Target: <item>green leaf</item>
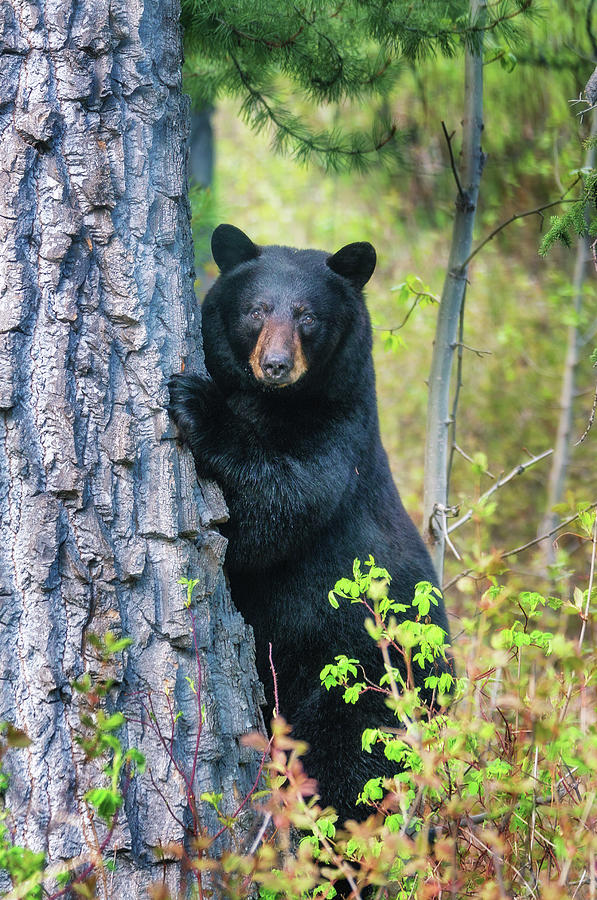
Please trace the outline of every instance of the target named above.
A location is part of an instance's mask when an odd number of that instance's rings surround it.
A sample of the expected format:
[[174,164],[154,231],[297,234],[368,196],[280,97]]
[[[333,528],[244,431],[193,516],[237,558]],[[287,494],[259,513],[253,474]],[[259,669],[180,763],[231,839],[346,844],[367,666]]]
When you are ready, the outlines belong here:
[[372,747],[378,740],[382,734],[378,729],[368,728],[363,731],[361,740],[362,750],[371,753]]
[[205,802],[212,806],[215,810],[219,812],[220,807],[223,797],[223,793],[209,792],[204,792],[200,794],[200,799]]
[[117,712],[100,722],[98,716],[98,726],[101,731],[112,731],[122,726],[125,721],[124,715],[120,712]]
[[105,788],[93,788],[85,793],[84,798],[94,807],[101,818],[110,824],[114,816],[122,804],[123,798],[120,792],[116,790]]

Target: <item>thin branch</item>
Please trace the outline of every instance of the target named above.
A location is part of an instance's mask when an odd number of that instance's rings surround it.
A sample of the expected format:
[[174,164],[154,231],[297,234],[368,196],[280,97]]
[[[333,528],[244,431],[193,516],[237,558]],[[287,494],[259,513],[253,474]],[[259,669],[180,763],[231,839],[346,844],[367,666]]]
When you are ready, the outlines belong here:
[[411,291],[414,295],[414,301],[400,324],[391,328],[389,328],[382,326],[373,326],[374,330],[384,331],[392,334],[398,331],[404,327],[415,309],[423,299],[426,299],[433,303],[439,303],[439,298],[429,292],[419,291]]
[[153,772],[149,768],[148,772],[152,785],[158,795],[164,803],[171,817],[181,828],[186,834],[192,834],[191,829],[175,814],[163,792],[157,784],[153,776]]
[[[500,861],[511,868],[532,895],[534,897],[538,897],[537,893],[533,888],[526,880],[519,870],[507,859],[500,859]],[[467,829],[468,832],[474,843],[475,842],[488,852],[493,858],[493,852],[472,830]]]
[[421,35],[436,40],[442,38],[448,38],[452,36],[463,37],[475,34],[482,34],[494,30],[505,21],[511,20],[525,13],[531,6],[533,0],[526,0],[521,6],[510,13],[499,15],[485,24],[472,24],[462,29],[445,29],[435,32],[426,32],[421,26],[409,26],[401,21],[396,24],[396,30],[401,29],[407,32]]
[[[463,268],[480,252],[480,250],[510,224],[517,220],[534,215],[539,215],[543,222],[543,212],[546,210],[563,203],[573,203],[578,202],[578,198],[573,198],[565,199],[565,194],[558,199],[522,213],[516,213],[497,227],[471,251],[469,255],[462,264]],[[580,175],[577,178],[565,193],[567,193],[580,181]]]
[[594,422],[597,408],[597,386],[596,386],[594,398],[591,412],[589,418],[587,426],[580,438],[576,441],[575,446],[577,446],[583,442],[591,429]]
[[[547,532],[528,542],[513,549],[501,554],[500,558],[504,559],[530,548],[540,543],[553,535],[577,519],[583,513],[591,511],[597,507],[597,502],[594,502],[578,513],[568,518]],[[474,567],[470,567],[453,577],[450,581],[443,585],[442,589],[444,592],[454,585],[457,581],[469,575],[474,571]]]
[[434,509],[434,521],[438,523],[442,532],[444,538],[450,549],[458,561],[463,559],[456,549],[453,543],[449,537],[449,531],[452,530],[447,528],[447,514],[453,510],[455,510],[457,514],[457,507],[446,507],[437,503]]
[[234,54],[230,52],[229,55],[237,71],[240,81],[247,92],[261,107],[271,122],[284,134],[308,148],[313,152],[327,155],[336,154],[348,157],[364,156],[369,153],[377,152],[393,139],[397,130],[396,125],[392,125],[387,134],[367,148],[349,148],[339,145],[329,146],[319,143],[286,124],[268,102],[263,94],[252,85],[247,74],[242,68]]
[[[454,450],[460,454],[463,458],[473,465],[476,463],[474,461],[458,444],[454,443]],[[484,474],[493,479],[495,479],[495,477],[488,469],[484,469]]]
[[[595,792],[593,791],[588,795],[587,802],[580,821],[579,831],[582,831],[589,815],[595,799]],[[574,859],[573,855],[569,855],[563,865],[558,882],[559,886],[565,886],[569,871]]]
[[464,195],[454,157],[452,146],[452,140],[454,133],[449,134],[444,121],[441,122],[441,123],[448,147],[451,167],[457,187],[459,197],[463,199]]
[[159,725],[159,721],[154,708],[152,695],[149,692],[147,696],[151,713],[151,716],[143,704],[143,707],[149,719],[149,726],[160,742],[179,775],[184,782],[187,789],[187,796],[192,790],[192,784],[188,779],[182,767],[177,761],[173,753],[171,747],[169,748]]
[[260,844],[263,839],[266,830],[272,818],[271,812],[267,812],[264,817],[264,820],[253,843],[248,851],[248,855],[251,856],[255,853]]
[[[118,817],[119,809],[114,814],[108,833],[99,846],[99,863],[95,860],[91,861],[68,885],[51,895],[47,900],[57,900],[57,898],[62,897],[68,893],[72,892],[73,886],[82,882],[92,873],[98,864],[101,865],[103,861],[101,856],[111,840],[118,821]],[[127,774],[122,793],[124,799],[126,796],[130,783],[130,775]],[[52,874],[51,869],[46,869],[44,875]],[[14,896],[13,892],[6,897],[9,900],[11,894]],[[60,863],[61,870],[65,871]]]
[[[501,477],[485,492],[480,496],[477,505],[488,499],[492,494],[505,485],[518,475],[523,474],[526,470],[554,453],[552,448],[535,457],[514,467],[508,475]],[[475,508],[471,508],[467,513],[450,526],[448,532],[450,533],[460,527],[472,518]]]
[[[229,29],[231,33],[235,35],[238,39],[242,39],[251,42],[261,44],[270,49],[282,49],[294,43],[304,30],[305,25],[303,25],[291,35],[287,38],[282,40],[272,41],[264,37],[252,35],[242,31],[236,27],[230,24],[223,19],[218,17],[216,21],[220,24]],[[314,20],[308,24],[312,25]]]
[[[267,757],[273,743],[274,737],[272,736],[269,741],[267,746],[263,753],[254,783],[241,802],[237,807],[229,818],[235,820],[253,795],[259,784]],[[230,827],[228,822],[210,839],[210,845],[222,834]]]
[[194,615],[189,605],[188,610],[192,626],[192,632],[195,655],[197,667],[197,686],[195,691],[198,719],[198,724],[196,740],[192,760],[192,767],[189,782],[188,799],[194,819],[197,820],[196,802],[193,787],[198,759],[200,742],[203,724],[203,717],[201,700],[202,678],[202,669],[196,633],[196,625]]
[[278,693],[277,676],[273,661],[272,652],[272,644],[270,641],[269,646],[269,657],[270,669],[272,674],[274,693],[274,717],[277,717],[279,714],[279,702]]
[[[529,542],[513,549],[502,554],[502,558],[507,558],[531,547],[554,534],[573,521],[579,518],[580,513],[570,517],[548,532]],[[597,503],[593,503],[584,509],[582,512],[587,512],[593,509],[597,506]]]
[[475,354],[480,358],[488,355],[492,355],[492,351],[475,348],[461,342],[457,342],[452,346],[461,348],[469,351]]

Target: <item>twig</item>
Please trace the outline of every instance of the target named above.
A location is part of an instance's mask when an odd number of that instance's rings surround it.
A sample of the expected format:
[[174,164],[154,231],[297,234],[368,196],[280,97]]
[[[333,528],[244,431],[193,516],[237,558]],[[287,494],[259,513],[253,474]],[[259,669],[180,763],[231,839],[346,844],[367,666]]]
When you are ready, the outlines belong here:
[[587,436],[594,422],[596,412],[597,408],[597,385],[596,388],[592,407],[587,426],[580,438],[576,441],[575,446],[577,446],[583,442]]
[[[581,514],[592,510],[597,507],[597,502],[594,502],[578,513],[568,518],[547,532],[526,543],[501,554],[500,558],[505,559],[509,557],[532,547],[556,533],[569,524],[579,518]],[[446,591],[462,578],[470,575],[475,569],[472,566],[453,577],[450,581],[443,585],[442,591]]]
[[414,296],[414,300],[401,323],[399,325],[389,328],[382,326],[373,326],[373,330],[386,331],[392,334],[398,331],[404,327],[415,309],[424,298],[433,303],[440,303],[438,297],[426,291],[413,291],[411,287],[410,289]]
[[328,146],[318,143],[316,139],[303,134],[283,121],[281,117],[268,102],[263,94],[251,84],[248,74],[243,69],[233,53],[229,51],[229,56],[236,70],[241,83],[252,99],[259,104],[270,121],[284,134],[310,149],[313,153],[336,154],[347,157],[365,156],[367,154],[379,151],[394,138],[397,128],[394,124],[390,127],[386,134],[370,146],[365,148],[356,147],[348,148],[340,145]]
[[191,829],[183,823],[183,822],[173,811],[166,797],[155,781],[152,770],[148,768],[148,773],[153,787],[164,803],[171,817],[181,828],[185,832],[192,835]]
[[[363,900],[363,899],[349,865],[335,849],[328,839],[327,835],[322,831],[316,819],[313,815],[313,810],[308,807],[301,795],[299,795],[298,799],[303,812],[310,820],[310,826],[313,832],[330,856],[332,860],[341,872],[344,878],[348,883],[352,891],[351,897],[355,900]],[[288,771],[286,775],[291,786],[294,786],[293,782]]]
[[168,757],[172,762],[177,772],[184,782],[187,789],[187,797],[192,791],[192,782],[189,781],[183,770],[181,765],[177,761],[172,752],[172,748],[169,749],[166,740],[163,735],[154,707],[152,696],[150,692],[147,697],[151,714],[148,713],[147,709],[143,703],[143,707],[149,720],[149,724],[152,730],[162,745]]
[[[500,478],[484,493],[479,498],[477,505],[482,503],[490,497],[496,491],[508,483],[515,477],[523,473],[527,469],[549,456],[553,453],[553,449],[550,449],[537,456],[533,457],[529,460],[514,467],[508,475]],[[467,513],[450,526],[447,532],[452,532],[464,524],[471,519],[474,513],[474,509],[472,507]]]
[[85,806],[87,811],[89,822],[92,832],[95,846],[97,866],[100,870],[102,880],[102,884],[104,892],[104,900],[108,900],[108,892],[106,874],[101,850],[96,827],[93,818],[93,814],[90,809],[89,804],[85,801]]
[[565,199],[565,195],[580,181],[581,176],[579,175],[562,196],[558,199],[521,213],[516,213],[498,226],[472,250],[468,256],[461,265],[464,269],[468,264],[480,251],[489,242],[504,229],[515,221],[527,217],[534,215],[539,215],[543,221],[542,213],[546,210],[563,203],[572,203],[578,201],[574,198]]
[[251,856],[255,853],[261,842],[269,824],[272,818],[271,812],[267,812],[265,816],[262,824],[255,839],[248,852],[248,855]]
[[[269,49],[281,49],[293,44],[303,31],[306,26],[303,25],[286,39],[277,41],[271,41],[259,36],[255,36],[242,31],[230,24],[220,17],[216,17],[216,21],[223,26],[229,29],[237,38],[246,40],[250,42],[262,44]],[[313,24],[313,21],[308,24]]]
[[572,900],[575,900],[576,897],[580,888],[583,884],[586,876],[587,874],[587,869],[585,868],[582,873],[575,891],[573,895],[572,896]]
[[[525,544],[510,550],[503,554],[502,553],[502,558],[507,558],[533,546],[560,530],[571,522],[575,520],[579,517],[580,513],[568,518],[548,532]],[[593,503],[581,512],[587,512],[596,507],[597,503]]]
[[[532,860],[532,851],[535,837],[536,825],[536,815],[537,805],[535,792],[535,788],[533,791],[533,803],[530,834],[529,839],[529,859]],[[536,744],[534,757],[533,778],[536,783],[538,780],[537,774],[538,770],[538,744]]]
[[[458,444],[454,443],[454,450],[460,454],[466,460],[473,465],[475,464],[473,458],[468,455]],[[493,479],[495,479],[495,477],[489,470],[485,469],[484,474]]]
[[[588,796],[586,805],[579,823],[579,828],[577,832],[577,837],[582,832],[594,802],[595,798],[595,792],[593,791]],[[570,855],[565,861],[561,871],[558,883],[560,887],[564,886],[571,866],[574,859],[574,857]]]
[[461,184],[453,153],[452,144],[452,140],[454,133],[449,134],[444,121],[442,121],[441,124],[448,147],[451,167],[457,187],[459,197],[463,199],[464,195]]
[[[55,900],[66,895],[68,893],[72,892],[73,885],[83,882],[94,870],[98,864],[96,860],[88,863],[81,873],[72,880],[68,885],[51,895],[47,900]],[[108,833],[98,848],[99,853],[99,864],[102,865],[102,860],[101,855],[111,840],[118,821],[118,809],[113,817]],[[127,775],[122,793],[125,798],[130,784],[130,775]],[[15,896],[12,891],[5,900],[10,900],[10,896]],[[46,875],[50,874],[50,870],[46,870]]]
[[[460,816],[457,820],[458,827],[462,827],[468,824],[475,826],[480,824],[510,817],[515,812],[518,802],[518,800],[503,809],[492,812],[488,810],[484,812],[471,815]],[[554,804],[554,792],[560,801],[566,794],[570,795],[569,787],[566,777],[561,777],[555,787],[551,794],[540,797],[535,799],[535,807],[548,806]],[[434,824],[433,826],[437,834],[443,834],[448,830],[448,826],[441,824]],[[509,726],[500,709],[496,707],[496,711],[504,718],[504,722],[507,728]],[[534,780],[540,783],[538,778],[533,776]],[[569,772],[570,777],[574,778],[573,773]]]
[[455,347],[460,347],[476,354],[478,357],[482,358],[487,355],[492,355],[492,351],[474,348],[464,343],[460,342],[457,342],[452,345],[455,349]]
[[[537,897],[537,893],[533,888],[526,880],[519,870],[508,860],[504,859],[500,859],[500,862],[504,863],[511,868],[534,897]],[[493,852],[472,830],[468,829],[468,833],[473,841],[484,849],[493,857]]]
[[398,703],[400,699],[400,692],[397,687],[393,672],[394,672],[388,652],[388,642],[382,639],[379,644],[380,650],[381,650],[384,662],[384,666],[390,683],[391,693],[394,701]]
[[269,658],[270,668],[272,675],[273,680],[274,696],[274,717],[277,717],[279,714],[279,703],[278,694],[277,677],[273,661],[272,654],[272,645],[270,641],[269,646]]
[[[229,818],[233,820],[237,818],[237,817],[254,793],[259,783],[266,760],[274,739],[272,735],[267,746],[263,753],[254,783],[251,788]],[[228,829],[229,824],[225,824],[210,840],[210,845],[222,834]]]
[[453,528],[447,529],[447,513],[456,508],[454,507],[446,507],[437,503],[434,510],[434,518],[439,524],[446,542],[456,558],[460,561],[462,558],[449,537],[449,532]]

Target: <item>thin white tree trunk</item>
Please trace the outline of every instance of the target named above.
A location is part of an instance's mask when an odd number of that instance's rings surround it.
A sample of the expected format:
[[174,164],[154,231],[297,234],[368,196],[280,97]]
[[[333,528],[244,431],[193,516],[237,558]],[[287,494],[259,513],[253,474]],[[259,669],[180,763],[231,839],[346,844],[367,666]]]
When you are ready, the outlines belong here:
[[[453,356],[458,340],[459,321],[467,284],[468,268],[466,261],[471,251],[473,230],[484,157],[481,147],[483,124],[483,75],[482,42],[481,38],[477,53],[467,49],[465,56],[465,87],[462,158],[449,261],[438,314],[429,382],[425,460],[424,497],[424,534],[441,584],[442,580],[445,546],[445,519],[448,502],[448,478],[451,378]],[[471,0],[470,7],[473,20],[480,23],[484,19],[485,0]]]
[[[191,372],[203,366],[192,277],[192,256],[186,188],[187,103],[181,93],[178,0],[15,0],[0,5],[0,715],[27,731],[33,745],[11,754],[8,798],[15,841],[60,860],[88,854],[96,847],[82,796],[92,774],[73,739],[80,729],[78,699],[70,684],[86,671],[116,679],[107,706],[140,718],[140,696],[169,689],[182,716],[177,723],[176,753],[190,767],[198,728],[197,704],[186,676],[198,683],[189,619],[177,579],[184,575],[199,578],[197,613],[204,717],[194,789],[223,791],[223,809],[230,813],[254,781],[256,757],[239,745],[239,735],[258,726],[260,689],[254,669],[252,637],[230,602],[222,573],[225,543],[213,526],[227,515],[221,496],[214,485],[197,486],[189,451],[177,449],[167,414],[167,377],[185,361]],[[142,897],[151,879],[162,875],[154,850],[185,837],[146,775],[133,782],[107,852],[120,853],[109,896],[123,900]],[[186,795],[164,748],[149,729],[130,720],[121,737],[147,754],[152,777],[180,820],[188,819]],[[86,638],[109,631],[133,637],[131,649],[102,667],[95,661]],[[165,880],[176,890],[178,869],[170,864]],[[215,814],[207,808],[205,824],[215,828]]]
[[[559,407],[560,411],[554,453],[548,481],[548,493],[545,516],[539,530],[539,534],[547,533],[555,527],[561,518],[552,508],[562,502],[572,448],[573,415],[580,342],[579,326],[578,322],[582,308],[583,290],[588,265],[591,260],[591,239],[587,237],[580,237],[577,244],[572,286],[573,290],[571,308],[573,317],[567,333],[567,347],[563,373]],[[553,541],[549,540],[545,542],[545,564],[552,564],[555,560],[555,551]],[[593,169],[595,162],[595,146],[588,146],[586,153],[584,168]],[[591,138],[597,136],[597,116],[591,112]]]

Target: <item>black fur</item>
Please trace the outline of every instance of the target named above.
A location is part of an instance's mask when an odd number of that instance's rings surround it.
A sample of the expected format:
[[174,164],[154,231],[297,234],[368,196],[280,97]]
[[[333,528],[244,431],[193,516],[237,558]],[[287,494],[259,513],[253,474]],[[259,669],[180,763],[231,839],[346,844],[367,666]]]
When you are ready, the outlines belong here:
[[[379,435],[369,319],[361,291],[375,266],[375,252],[369,244],[352,244],[335,254],[273,246],[258,248],[233,226],[220,226],[213,236],[214,255],[223,271],[203,303],[203,337],[208,377],[177,375],[171,380],[171,413],[192,451],[199,474],[219,481],[230,510],[230,521],[221,527],[229,541],[226,562],[233,600],[255,632],[258,672],[265,686],[269,715],[274,705],[267,643],[272,642],[281,712],[311,749],[305,761],[308,773],[318,779],[323,804],[333,804],[342,817],[367,814],[366,808],[353,806],[358,793],[369,776],[395,773],[395,764],[361,752],[361,730],[392,718],[376,695],[367,692],[355,706],[344,704],[341,690],[320,687],[319,671],[340,652],[358,658],[372,678],[382,672],[380,652],[364,630],[362,606],[343,604],[338,612],[329,605],[328,592],[338,578],[350,575],[355,556],[364,561],[370,554],[392,574],[390,597],[410,603],[417,581],[436,581],[430,558],[397,493]],[[274,321],[294,321],[308,369],[296,383],[276,388],[259,381],[248,363],[263,323],[255,320],[256,306]],[[432,621],[449,631],[442,605],[432,610]]]

